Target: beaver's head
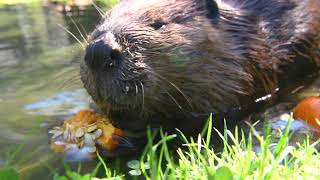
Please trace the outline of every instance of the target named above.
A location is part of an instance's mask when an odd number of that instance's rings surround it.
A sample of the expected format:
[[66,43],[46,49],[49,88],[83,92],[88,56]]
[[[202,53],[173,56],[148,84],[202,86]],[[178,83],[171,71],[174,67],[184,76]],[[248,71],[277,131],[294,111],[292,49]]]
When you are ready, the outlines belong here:
[[215,1],[209,0],[127,0],[121,2],[106,14],[102,22],[91,35],[84,60],[81,66],[81,76],[84,86],[93,99],[104,112],[119,113],[123,117],[130,114],[130,118],[116,121],[127,123],[138,121],[137,127],[146,126],[152,115],[171,114],[182,112],[208,112],[216,110],[223,110],[237,104],[239,94],[246,94],[249,90],[243,83],[251,78],[245,73],[239,61],[233,59],[234,54],[230,54],[232,41],[220,23],[221,19],[219,9]]

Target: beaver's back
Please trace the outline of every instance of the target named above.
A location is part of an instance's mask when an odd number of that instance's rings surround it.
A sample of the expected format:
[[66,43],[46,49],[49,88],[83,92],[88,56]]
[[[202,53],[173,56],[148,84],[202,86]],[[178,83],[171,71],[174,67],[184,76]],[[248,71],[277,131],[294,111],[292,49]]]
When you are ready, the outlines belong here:
[[[226,3],[228,8],[233,9],[234,13],[240,12],[241,16],[234,16],[230,18],[230,23],[232,28],[240,30],[229,30],[233,33],[239,33],[241,39],[239,51],[242,51],[245,58],[251,60],[253,63],[249,65],[249,72],[254,75],[256,84],[264,84],[263,91],[271,92],[281,84],[287,84],[287,80],[295,82],[296,78],[303,77],[319,69],[320,61],[320,1],[316,0],[227,0],[225,1],[219,1],[222,6]],[[243,42],[246,42],[247,46],[243,52]],[[238,17],[242,17],[239,21]],[[252,64],[256,64],[253,68]]]

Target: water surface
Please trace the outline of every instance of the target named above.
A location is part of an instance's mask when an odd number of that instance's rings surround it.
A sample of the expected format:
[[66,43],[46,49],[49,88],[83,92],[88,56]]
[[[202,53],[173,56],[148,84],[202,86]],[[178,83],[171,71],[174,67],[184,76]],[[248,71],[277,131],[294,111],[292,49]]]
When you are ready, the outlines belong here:
[[[14,165],[24,179],[49,179],[54,172],[60,172],[63,167],[63,158],[51,151],[48,141],[47,129],[54,125],[60,124],[63,119],[72,115],[81,109],[87,108],[89,99],[82,87],[79,78],[79,62],[83,55],[83,51],[79,43],[68,33],[60,25],[66,28],[82,40],[78,31],[71,19],[78,23],[83,35],[93,30],[101,18],[96,9],[90,6],[82,11],[75,11],[67,14],[58,11],[62,8],[54,5],[44,6],[40,3],[20,4],[0,7],[0,138],[0,167],[6,163]],[[97,162],[84,163],[89,167],[87,171],[91,171]]]

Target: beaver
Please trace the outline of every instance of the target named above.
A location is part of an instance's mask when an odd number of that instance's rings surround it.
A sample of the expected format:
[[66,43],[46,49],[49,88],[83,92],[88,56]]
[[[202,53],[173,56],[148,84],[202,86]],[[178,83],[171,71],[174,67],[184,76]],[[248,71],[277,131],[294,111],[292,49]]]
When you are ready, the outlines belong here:
[[227,112],[234,108],[239,108],[267,94],[271,94],[299,78],[307,75],[318,70],[320,63],[320,8],[320,0],[123,0],[105,14],[102,21],[90,35],[83,60],[80,65],[80,74],[84,87],[102,112],[113,119],[115,125],[134,134],[143,131],[148,127],[161,127],[169,131],[175,128],[180,128],[184,132],[194,131],[199,132],[203,125],[209,113]]

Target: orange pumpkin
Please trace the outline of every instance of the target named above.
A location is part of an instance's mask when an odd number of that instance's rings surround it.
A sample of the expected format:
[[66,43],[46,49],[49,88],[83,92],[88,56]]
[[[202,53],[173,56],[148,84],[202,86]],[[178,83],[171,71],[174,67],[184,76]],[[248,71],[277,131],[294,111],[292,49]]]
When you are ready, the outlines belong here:
[[[64,121],[63,126],[59,129],[65,130],[71,127],[74,132],[75,130],[74,134],[77,134],[77,129],[82,129],[79,135],[83,137],[84,133],[85,133],[83,129],[90,128],[93,130],[100,129],[99,137],[93,141],[97,143],[103,148],[110,151],[116,149],[119,143],[117,138],[113,138],[113,134],[115,135],[124,136],[124,132],[120,129],[114,127],[110,122],[111,120],[92,110],[81,110],[79,113],[72,117]],[[66,148],[66,144],[58,144],[54,140],[51,144],[51,148],[56,152],[63,152]],[[72,139],[65,141],[65,143],[76,143],[74,139],[70,138]],[[102,134],[101,132],[102,129]]]
[[316,96],[313,96],[306,98],[299,103],[297,105],[293,110],[293,117],[296,119],[300,119],[305,121],[310,125],[315,128],[320,129],[320,124],[316,121],[319,120],[320,120],[320,97]]
[[124,133],[121,129],[116,128],[111,124],[111,120],[92,110],[81,110],[77,115],[72,117],[68,119],[64,122],[64,126],[66,126],[66,124],[73,124],[73,126],[78,125],[79,127],[84,126],[95,123],[98,127],[100,129],[102,129],[102,135],[97,139],[97,143],[107,150],[114,150],[117,146],[118,142],[117,139],[113,138],[112,136],[113,134],[118,135],[123,137]]

